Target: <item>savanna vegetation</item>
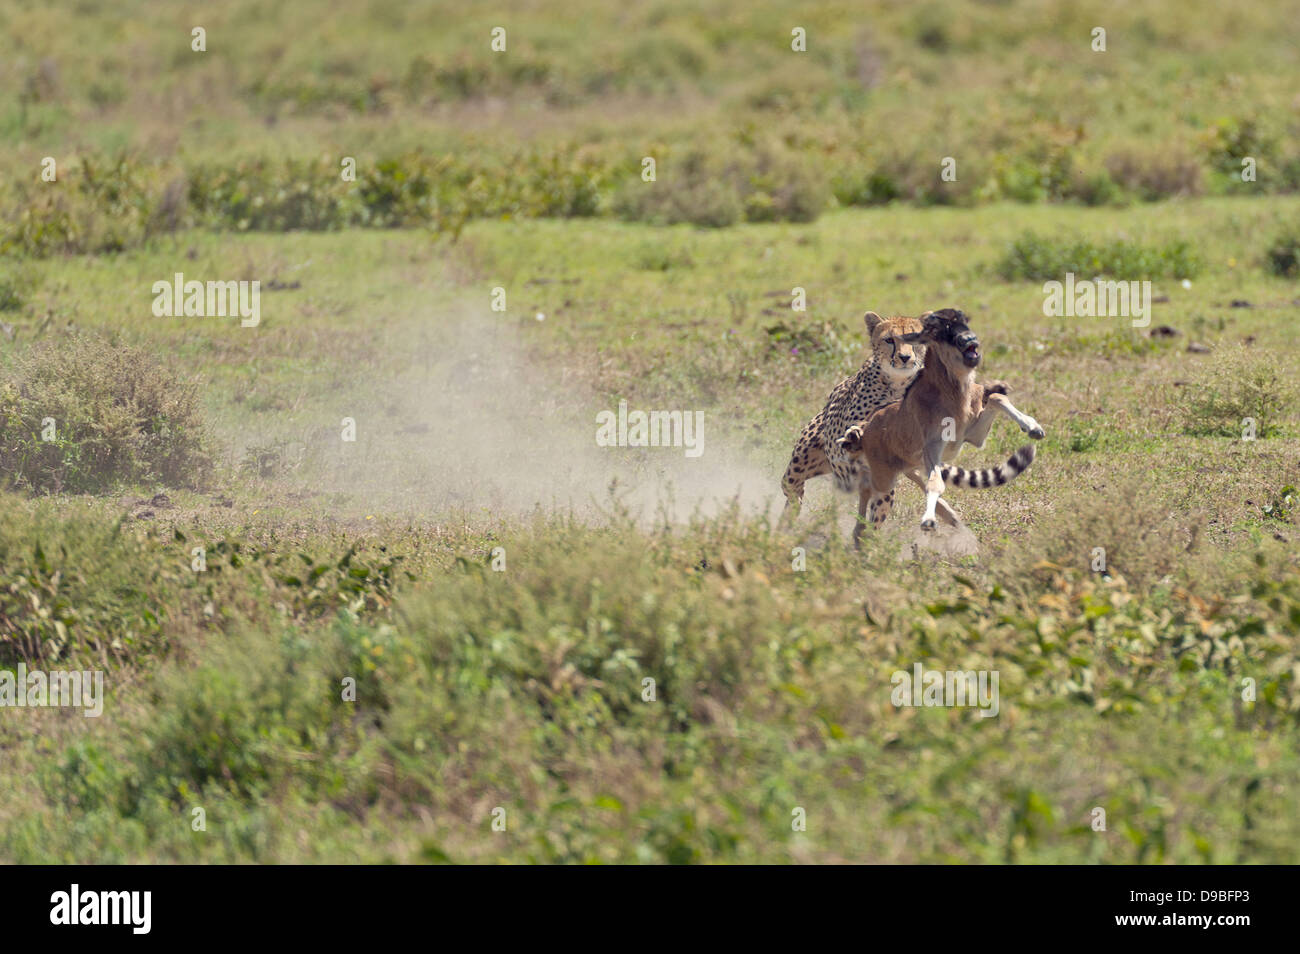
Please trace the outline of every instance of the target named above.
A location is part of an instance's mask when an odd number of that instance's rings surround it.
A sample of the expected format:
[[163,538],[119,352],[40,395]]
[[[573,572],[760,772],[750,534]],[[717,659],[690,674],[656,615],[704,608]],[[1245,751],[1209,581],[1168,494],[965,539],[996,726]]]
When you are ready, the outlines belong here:
[[[819,3],[802,10],[740,2],[545,5],[227,3],[200,18],[164,3],[0,5],[0,162],[0,669],[103,669],[105,712],[0,707],[0,859],[13,862],[1289,862],[1300,844],[1300,567],[1296,555],[1300,452],[1295,333],[1300,171],[1296,17],[1286,4]],[[921,496],[904,487],[891,522],[857,554],[846,544],[853,502],[814,483],[798,526],[779,529],[779,478],[798,430],[865,354],[864,310],[915,314],[951,304],[966,310],[985,347],[985,367],[1047,431],[1032,469],[1005,489],[949,493],[980,545],[973,556],[914,546]],[[1042,284],[1066,273],[1153,282],[1153,322],[1045,316]],[[704,412],[705,453],[595,446],[595,415],[620,404]],[[891,676],[916,666],[999,673],[999,713],[893,705]],[[156,316],[152,286],[185,277],[261,281],[261,319]],[[1025,438],[1003,421],[963,465],[1000,463]],[[793,28],[807,29],[807,53],[790,50]]]

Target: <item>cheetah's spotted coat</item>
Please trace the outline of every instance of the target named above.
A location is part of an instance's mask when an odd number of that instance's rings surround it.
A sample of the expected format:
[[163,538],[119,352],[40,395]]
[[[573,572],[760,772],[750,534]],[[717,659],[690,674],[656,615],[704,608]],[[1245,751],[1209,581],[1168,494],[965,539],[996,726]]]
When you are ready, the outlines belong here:
[[832,391],[822,412],[805,426],[796,444],[782,481],[782,489],[787,499],[786,518],[794,518],[803,499],[804,483],[809,479],[830,473],[841,491],[857,490],[861,479],[861,465],[854,461],[838,442],[848,427],[869,417],[874,410],[899,400],[922,366],[925,347],[904,341],[902,336],[922,331],[920,319],[904,316],[884,318],[873,312],[867,312],[863,319],[871,336],[871,355],[856,374],[841,381]]

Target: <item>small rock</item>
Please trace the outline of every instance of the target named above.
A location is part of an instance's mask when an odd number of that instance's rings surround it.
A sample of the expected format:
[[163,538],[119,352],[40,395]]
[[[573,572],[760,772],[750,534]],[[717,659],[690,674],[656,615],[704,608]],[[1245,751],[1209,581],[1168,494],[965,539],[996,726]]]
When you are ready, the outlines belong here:
[[979,554],[979,541],[964,523],[954,527],[947,525],[941,521],[935,529],[931,531],[916,529],[910,541],[904,543],[898,556],[901,560],[906,561],[920,558],[921,553],[928,552],[934,553],[944,558],[954,558]]
[[1189,342],[1187,349],[1188,352],[1197,353],[1210,353],[1212,348],[1204,344],[1196,342]]
[[1242,299],[1235,299],[1231,301],[1231,307],[1236,308],[1249,308],[1254,306],[1249,301]]
[[1159,325],[1152,328],[1149,333],[1149,337],[1155,338],[1158,337],[1172,337],[1179,336],[1181,332],[1169,325]]

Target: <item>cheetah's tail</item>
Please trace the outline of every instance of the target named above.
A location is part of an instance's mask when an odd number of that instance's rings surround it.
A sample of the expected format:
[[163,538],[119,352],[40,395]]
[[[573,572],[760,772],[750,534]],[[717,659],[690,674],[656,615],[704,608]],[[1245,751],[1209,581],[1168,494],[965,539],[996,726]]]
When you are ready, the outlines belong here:
[[1023,446],[1003,464],[990,469],[967,471],[960,467],[945,466],[941,468],[941,475],[947,485],[968,488],[985,488],[1002,485],[1008,483],[1029,467],[1035,457],[1036,449],[1033,444]]

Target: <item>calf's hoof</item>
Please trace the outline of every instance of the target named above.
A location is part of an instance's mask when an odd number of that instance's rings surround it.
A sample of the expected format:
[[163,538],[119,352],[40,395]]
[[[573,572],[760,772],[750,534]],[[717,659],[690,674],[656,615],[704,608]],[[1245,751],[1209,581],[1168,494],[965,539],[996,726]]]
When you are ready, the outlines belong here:
[[921,528],[924,531],[934,531],[936,528],[936,521],[932,519],[927,519],[922,521]]
[[1036,440],[1042,440],[1045,436],[1045,432],[1041,426],[1035,426],[1027,431],[1028,436]]

